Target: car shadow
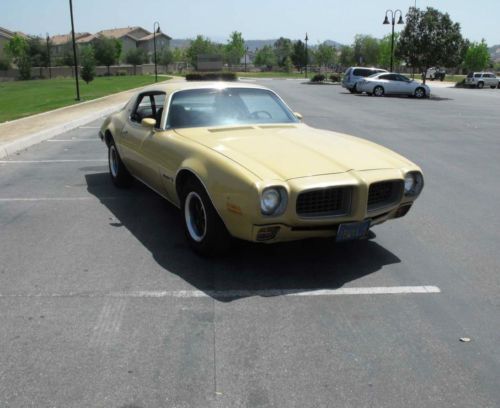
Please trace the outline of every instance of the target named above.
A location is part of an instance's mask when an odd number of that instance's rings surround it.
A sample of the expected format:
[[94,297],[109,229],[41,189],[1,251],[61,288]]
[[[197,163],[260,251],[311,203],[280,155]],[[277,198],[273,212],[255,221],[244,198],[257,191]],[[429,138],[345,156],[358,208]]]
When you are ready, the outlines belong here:
[[337,289],[347,283],[376,272],[386,265],[400,262],[399,258],[373,241],[359,241],[335,245],[332,239],[309,240],[270,245],[246,243],[239,241],[233,250],[227,255],[217,258],[203,258],[194,254],[185,240],[180,213],[178,209],[137,181],[129,190],[118,189],[113,186],[107,173],[86,174],[88,192],[96,197],[115,217],[108,223],[117,228],[124,227],[138,239],[151,254],[155,261],[167,272],[176,274],[195,288],[220,301],[225,302],[256,295],[267,296],[274,296],[318,289]]

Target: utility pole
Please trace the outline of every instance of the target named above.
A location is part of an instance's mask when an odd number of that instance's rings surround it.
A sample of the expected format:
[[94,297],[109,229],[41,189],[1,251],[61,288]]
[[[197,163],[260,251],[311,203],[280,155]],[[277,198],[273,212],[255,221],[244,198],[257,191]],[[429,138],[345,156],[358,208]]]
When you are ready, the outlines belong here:
[[309,77],[308,76],[308,39],[309,41],[307,32],[306,31],[305,42],[305,78]]
[[73,46],[74,62],[74,67],[76,86],[76,90],[77,96],[75,100],[80,101],[79,79],[78,78],[78,64],[76,46],[74,27],[73,8],[72,4],[72,0],[69,0],[70,10],[71,22],[72,42]]
[[50,38],[48,33],[46,33],[46,38],[47,56],[47,64],[49,76],[49,79],[51,79],[51,64],[50,45]]

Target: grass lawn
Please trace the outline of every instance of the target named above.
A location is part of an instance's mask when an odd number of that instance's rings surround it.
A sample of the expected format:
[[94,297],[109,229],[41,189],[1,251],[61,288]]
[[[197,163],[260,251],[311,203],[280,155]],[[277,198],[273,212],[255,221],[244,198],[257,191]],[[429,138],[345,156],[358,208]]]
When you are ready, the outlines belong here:
[[[51,80],[43,80],[0,82],[0,123],[20,118],[77,103],[75,99],[76,93],[74,79],[53,79]],[[154,76],[118,76],[116,77],[97,77],[87,85],[84,81],[80,81],[80,93],[82,101],[87,101],[122,91],[154,83]],[[170,79],[162,76],[161,80]]]

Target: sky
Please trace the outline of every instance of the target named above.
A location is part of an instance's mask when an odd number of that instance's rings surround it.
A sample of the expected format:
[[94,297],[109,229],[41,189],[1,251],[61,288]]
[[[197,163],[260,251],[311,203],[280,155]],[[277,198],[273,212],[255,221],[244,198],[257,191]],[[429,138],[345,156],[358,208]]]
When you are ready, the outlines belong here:
[[[409,7],[415,5],[415,0],[315,0],[311,1],[281,0],[73,0],[75,23],[75,31],[94,33],[102,29],[132,26],[141,26],[152,31],[154,21],[158,21],[163,32],[174,38],[194,38],[198,33],[217,41],[224,42],[232,31],[240,31],[245,39],[273,39],[281,36],[293,39],[303,39],[307,31],[311,45],[328,39],[351,45],[355,34],[369,34],[379,38],[389,33],[392,27],[382,24],[386,9],[401,9],[404,15]],[[21,31],[31,35],[62,34],[70,31],[69,0],[0,0],[0,26],[13,31]],[[490,46],[500,44],[500,30],[498,26],[500,11],[500,0],[482,0],[479,7],[474,7],[472,0],[416,0],[417,7],[424,8],[430,6],[449,13],[453,21],[460,23],[463,36],[472,41],[479,41],[484,38]],[[398,31],[403,26],[395,26]]]

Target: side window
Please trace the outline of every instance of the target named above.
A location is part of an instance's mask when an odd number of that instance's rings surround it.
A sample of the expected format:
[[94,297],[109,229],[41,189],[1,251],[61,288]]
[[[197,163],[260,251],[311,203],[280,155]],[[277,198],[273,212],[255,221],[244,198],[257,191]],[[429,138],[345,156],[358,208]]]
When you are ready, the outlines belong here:
[[481,78],[481,74],[474,74],[474,77],[477,78]]
[[141,123],[142,119],[147,118],[151,118],[156,119],[158,127],[160,123],[163,111],[163,107],[165,100],[165,93],[159,92],[155,93],[140,94],[136,102],[135,107],[130,117],[131,121],[138,123]]
[[143,119],[147,117],[151,117],[153,113],[153,108],[150,94],[143,94],[138,97],[135,107],[132,113],[130,118],[132,122],[140,123]]
[[387,75],[381,75],[377,78],[379,79],[384,80],[390,80],[391,78],[390,79],[391,75],[389,74],[385,74]]

